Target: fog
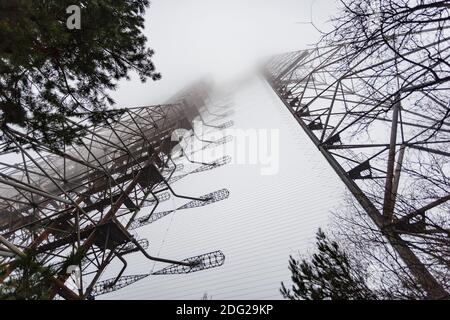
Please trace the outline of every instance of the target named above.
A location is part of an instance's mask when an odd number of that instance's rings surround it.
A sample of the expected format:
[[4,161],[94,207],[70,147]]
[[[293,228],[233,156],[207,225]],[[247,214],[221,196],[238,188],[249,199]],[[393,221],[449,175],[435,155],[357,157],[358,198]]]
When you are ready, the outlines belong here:
[[[325,31],[330,28],[329,18],[335,13],[337,4],[335,0],[169,0],[153,0],[146,14],[145,33],[148,38],[148,46],[155,50],[154,62],[158,71],[162,73],[162,80],[156,82],[150,81],[142,84],[135,75],[129,80],[121,81],[118,88],[112,95],[119,107],[141,106],[160,103],[194,80],[209,74],[218,82],[225,81],[251,70],[263,59],[271,54],[307,48],[318,40],[320,35],[316,28]],[[314,22],[314,26],[308,22]]]

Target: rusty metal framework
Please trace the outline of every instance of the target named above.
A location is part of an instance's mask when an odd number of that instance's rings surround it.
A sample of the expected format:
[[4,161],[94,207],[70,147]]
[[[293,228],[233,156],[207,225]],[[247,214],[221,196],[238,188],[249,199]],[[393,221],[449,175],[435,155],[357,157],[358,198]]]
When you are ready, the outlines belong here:
[[[126,282],[122,276],[127,264],[124,256],[133,252],[140,252],[150,260],[183,266],[185,273],[218,266],[223,263],[200,267],[197,260],[178,261],[151,256],[145,251],[148,247],[148,239],[140,239],[133,226],[145,220],[154,221],[154,214],[160,203],[173,196],[188,200],[180,209],[195,208],[225,199],[229,194],[226,189],[200,197],[180,194],[175,191],[171,184],[191,174],[213,169],[226,164],[230,160],[225,158],[209,164],[200,163],[192,172],[182,173],[183,165],[173,159],[172,150],[181,142],[174,138],[174,132],[181,129],[194,133],[192,123],[200,119],[206,125],[218,130],[234,125],[231,121],[216,126],[206,122],[203,113],[212,111],[205,107],[208,96],[208,86],[203,84],[192,87],[166,104],[153,106],[125,109],[116,119],[84,127],[89,115],[77,120],[67,118],[64,124],[87,132],[78,145],[70,146],[55,150],[17,130],[9,129],[6,133],[17,153],[4,152],[0,156],[0,261],[7,272],[0,278],[0,282],[14,275],[19,259],[28,254],[36,255],[40,263],[57,271],[53,280],[52,295],[68,299],[86,299],[92,297],[102,273],[115,258],[123,262],[123,268],[114,280],[114,284]],[[78,289],[70,282],[70,272],[74,266],[80,269]],[[140,209],[150,206],[151,213],[141,218]],[[224,141],[206,143],[203,148],[208,148]]]
[[[274,57],[266,64],[263,71],[266,79],[301,127],[322,154],[390,244],[424,290],[433,298],[448,298],[447,285],[436,274],[449,274],[450,258],[449,174],[450,138],[450,94],[448,82],[441,81],[430,86],[430,73],[419,64],[412,66],[404,61],[413,56],[417,59],[418,49],[403,52],[403,60],[389,54],[382,44],[359,54],[348,54],[351,44],[341,44],[282,54]],[[441,56],[447,59],[450,53],[448,44],[442,46]],[[447,66],[439,71],[444,79],[450,73]],[[426,50],[433,51],[431,42],[429,47],[420,48],[425,52],[424,62],[427,58]],[[385,70],[392,70],[391,76],[380,76],[390,74]]]

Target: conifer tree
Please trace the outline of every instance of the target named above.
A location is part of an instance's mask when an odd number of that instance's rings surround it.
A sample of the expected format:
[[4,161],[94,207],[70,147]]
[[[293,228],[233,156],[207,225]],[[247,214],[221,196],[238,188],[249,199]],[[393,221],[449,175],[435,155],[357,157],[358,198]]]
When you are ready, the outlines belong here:
[[[38,262],[35,254],[30,252],[28,255],[19,258],[16,262],[16,267],[13,273],[7,276],[7,279],[0,284],[0,300],[48,300],[51,296],[51,278],[55,275],[55,271],[52,268],[45,266]],[[0,268],[0,277],[7,271]]]
[[[104,121],[104,117],[98,115],[108,109],[113,103],[108,91],[116,88],[118,80],[129,77],[131,71],[136,72],[142,82],[149,78],[156,80],[160,78],[151,59],[154,51],[146,47],[147,40],[142,31],[144,27],[144,14],[149,4],[149,0],[9,0],[0,2],[0,139],[8,142],[7,130],[18,130],[42,142],[58,147],[65,143],[76,141],[84,132],[69,126],[64,122],[65,117],[79,118],[83,114],[95,111],[97,116],[90,119],[90,123]],[[67,11],[68,7],[76,5],[80,10],[80,28],[69,28],[67,23],[71,16]]]
[[316,244],[317,250],[310,259],[304,259],[298,260],[291,256],[289,263],[289,268],[292,273],[292,280],[293,284],[290,290],[282,283],[281,293],[283,297],[293,300],[374,300],[378,299],[377,295],[367,286],[365,273],[362,267],[352,263],[347,255],[339,246],[336,241],[330,241],[323,232],[319,229],[316,235]]

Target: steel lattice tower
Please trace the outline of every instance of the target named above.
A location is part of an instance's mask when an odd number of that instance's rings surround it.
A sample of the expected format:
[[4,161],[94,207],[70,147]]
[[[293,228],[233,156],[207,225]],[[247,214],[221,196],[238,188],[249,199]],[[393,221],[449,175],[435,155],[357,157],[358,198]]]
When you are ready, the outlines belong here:
[[[429,86],[429,74],[419,66],[407,68],[394,57],[384,56],[382,44],[363,53],[349,56],[350,43],[281,54],[272,58],[264,68],[265,77],[301,127],[313,142],[389,243],[430,297],[437,298],[448,297],[448,293],[435,276],[435,272],[448,270],[450,226],[448,216],[450,196],[449,192],[448,167],[450,135],[448,81]],[[437,261],[443,269],[431,270],[428,266],[429,261]],[[393,70],[391,77],[379,77],[386,70]],[[406,57],[417,54],[417,50],[404,53]],[[396,87],[399,82],[403,84],[400,88]],[[448,54],[448,47],[444,53]]]
[[[151,260],[172,264],[154,274],[186,273],[198,271],[222,265],[224,261],[223,253],[218,251],[179,261],[150,256],[145,250],[148,246],[148,240],[140,238],[134,229],[163,217],[172,212],[156,212],[159,203],[173,196],[184,199],[188,202],[178,209],[186,209],[206,205],[228,198],[229,192],[225,189],[202,196],[179,195],[171,185],[190,174],[210,170],[227,163],[230,159],[224,158],[208,164],[200,163],[195,171],[180,174],[183,165],[172,160],[171,150],[180,143],[173,134],[180,129],[194,133],[192,123],[195,119],[203,121],[209,86],[204,83],[200,83],[175,96],[168,104],[126,109],[115,118],[86,128],[87,135],[75,146],[65,146],[60,150],[55,150],[18,131],[10,130],[6,133],[22,162],[14,164],[2,163],[0,170],[0,258],[7,271],[0,280],[13,276],[19,258],[31,253],[36,254],[39,262],[58,271],[52,279],[52,295],[68,299],[84,299],[119,289],[147,276],[123,276],[127,263],[124,256],[132,252],[140,252]],[[116,277],[96,285],[103,271],[115,258],[123,262],[123,268]],[[75,267],[80,269],[78,291],[66,283]],[[91,114],[75,121],[67,117],[65,125],[80,129]],[[217,126],[204,123],[216,129],[225,128],[233,124],[229,121]],[[139,215],[143,207],[151,207],[150,213],[144,216]],[[225,141],[206,143],[205,148]]]

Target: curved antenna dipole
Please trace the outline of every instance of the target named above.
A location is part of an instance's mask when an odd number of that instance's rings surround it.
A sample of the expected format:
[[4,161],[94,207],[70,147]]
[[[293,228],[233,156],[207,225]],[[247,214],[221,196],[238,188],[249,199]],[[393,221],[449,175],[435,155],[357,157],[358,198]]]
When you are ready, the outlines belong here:
[[225,261],[225,256],[222,251],[216,251],[208,253],[193,257],[187,258],[181,262],[192,263],[192,266],[176,265],[172,265],[164,268],[158,271],[152,273],[152,275],[177,274],[184,274],[196,272],[217,267],[223,265]]
[[179,210],[191,208],[200,207],[214,203],[225,199],[229,197],[229,191],[226,189],[222,189],[217,191],[204,195],[199,198],[203,200],[193,200],[178,208],[177,210]]
[[177,210],[170,210],[168,211],[158,212],[144,216],[133,221],[129,228],[130,230],[134,230],[135,229],[154,222],[170,214],[175,212]]
[[164,211],[165,212],[151,213],[141,217],[137,219],[130,225],[129,229],[132,230],[154,222],[178,210],[188,209],[197,207],[201,207],[207,205],[220,201],[227,199],[229,196],[229,190],[225,189],[222,189],[217,191],[210,193],[200,197],[202,199],[208,199],[203,201],[199,200],[193,200],[185,204],[174,210]]
[[177,176],[175,176],[169,179],[169,183],[173,183],[182,179],[193,173],[198,173],[215,169],[216,168],[223,166],[230,163],[232,159],[230,156],[225,156],[216,160],[212,163],[203,165],[200,167],[187,173],[182,174]]
[[171,265],[155,272],[147,274],[132,275],[122,276],[118,278],[112,278],[98,282],[94,287],[91,293],[91,297],[97,296],[116,291],[130,285],[151,275],[185,274],[201,271],[221,266],[225,263],[225,256],[221,250],[208,253],[188,258],[181,261],[189,265]]
[[151,274],[143,274],[139,275],[134,275],[122,276],[117,280],[116,278],[112,278],[105,280],[97,282],[97,283],[92,290],[91,297],[93,297],[101,295],[121,289],[149,276]]
[[197,173],[207,171],[226,165],[230,163],[232,158],[229,156],[224,156],[214,161],[213,163],[209,164],[202,165],[202,166],[190,172],[191,173]]
[[216,127],[216,128],[221,129],[226,129],[234,126],[234,122],[235,121],[232,120],[228,121],[217,126]]

